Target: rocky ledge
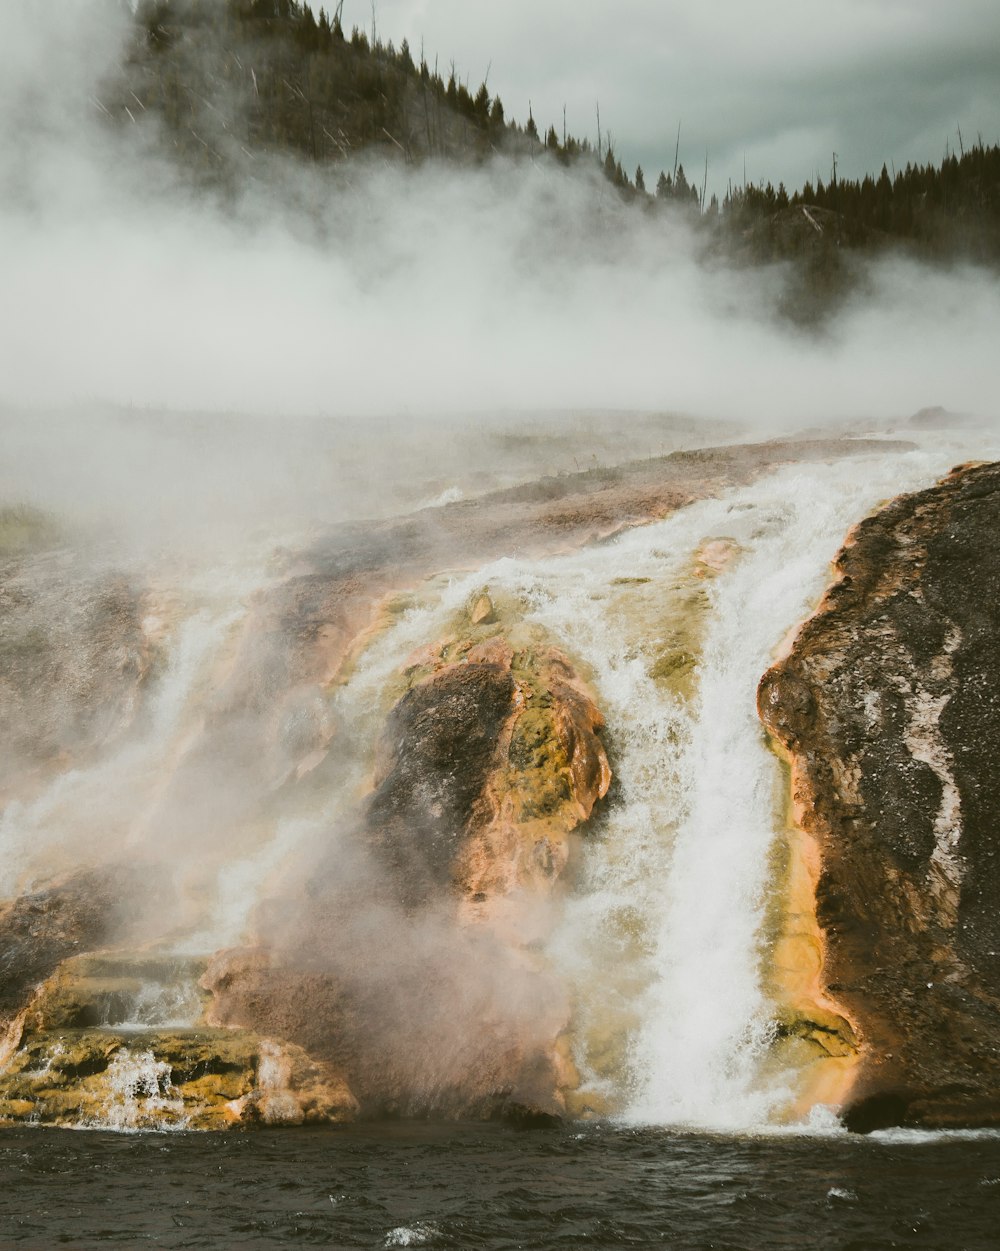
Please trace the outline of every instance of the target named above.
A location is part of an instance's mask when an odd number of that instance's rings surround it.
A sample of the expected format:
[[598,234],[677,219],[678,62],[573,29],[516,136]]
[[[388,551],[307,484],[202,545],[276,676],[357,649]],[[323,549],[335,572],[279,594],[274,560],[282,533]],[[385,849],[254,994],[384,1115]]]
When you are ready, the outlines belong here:
[[311,1058],[300,1046],[243,1030],[207,1028],[202,1018],[209,997],[196,985],[205,961],[122,952],[67,960],[37,991],[0,1039],[0,1121],[117,1129],[168,1128],[218,1129],[237,1124],[279,1124],[328,1123],[354,1119],[358,1104],[331,1065]]
[[[572,839],[608,789],[612,776],[601,739],[602,718],[587,687],[566,656],[532,631],[510,624],[484,591],[456,624],[461,632],[421,649],[402,666],[402,691],[388,716],[372,785],[351,832],[353,869],[345,878],[343,841],[311,869],[305,889],[263,907],[258,947],[219,953],[202,982],[214,995],[211,1020],[255,1031],[270,1031],[337,1065],[366,1114],[428,1114],[546,1120],[565,1112],[565,1095],[577,1082],[565,1036],[571,1005],[533,950],[553,914],[546,904],[570,858]],[[344,882],[365,880],[364,897]]]
[[1000,464],[961,466],[934,488],[898,498],[854,528],[837,560],[835,580],[818,611],[800,630],[787,655],[761,680],[758,704],[763,721],[790,763],[795,819],[816,850],[815,911],[823,948],[818,991],[855,1029],[859,1057],[842,1111],[848,1127],[865,1130],[892,1125],[953,1126],[1000,1125],[1000,844],[996,815],[1000,810],[1000,546]]

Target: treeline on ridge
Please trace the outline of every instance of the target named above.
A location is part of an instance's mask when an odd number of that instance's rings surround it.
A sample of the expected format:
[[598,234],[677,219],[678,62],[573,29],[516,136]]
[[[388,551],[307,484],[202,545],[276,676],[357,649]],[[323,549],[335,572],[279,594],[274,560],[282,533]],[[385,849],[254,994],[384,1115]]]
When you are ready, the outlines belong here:
[[550,125],[542,135],[530,110],[523,126],[512,118],[485,79],[473,89],[451,63],[445,71],[403,40],[398,48],[372,30],[342,27],[342,0],[331,13],[297,0],[140,0],[134,12],[135,36],[121,79],[102,92],[99,106],[111,117],[142,125],[146,113],[160,118],[178,161],[197,176],[224,181],[241,178],[262,153],[294,154],[320,164],[338,162],[362,151],[408,162],[479,162],[495,154],[598,165],[622,197],[651,211],[665,204],[680,206],[705,233],[707,243],[751,262],[800,257],[806,260],[820,286],[840,271],[842,252],[871,251],[894,244],[925,256],[996,264],[1000,259],[1000,147],[977,143],[946,154],[939,167],[914,165],[854,181],[832,176],[792,192],[766,184],[729,187],[721,203],[707,195],[707,174],[698,187],[675,157],[650,191],[641,167],[630,178],[606,135],[598,134],[596,144]]

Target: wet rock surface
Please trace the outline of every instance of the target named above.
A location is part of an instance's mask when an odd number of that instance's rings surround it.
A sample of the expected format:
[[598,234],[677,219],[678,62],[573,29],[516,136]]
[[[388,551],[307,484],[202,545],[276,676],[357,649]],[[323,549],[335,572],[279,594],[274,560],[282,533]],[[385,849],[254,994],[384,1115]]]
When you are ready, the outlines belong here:
[[408,691],[391,712],[381,749],[385,761],[366,818],[392,868],[414,902],[424,899],[429,889],[451,883],[454,862],[474,805],[482,795],[497,752],[501,731],[512,712],[516,688],[509,669],[490,662],[448,666]]
[[508,634],[496,613],[479,614],[472,604],[466,637],[426,646],[404,666],[406,688],[388,715],[371,796],[362,806],[347,853],[342,845],[310,874],[305,899],[285,912],[277,900],[260,946],[218,954],[202,982],[213,994],[212,1021],[280,1034],[333,1063],[345,1074],[365,1113],[496,1117],[531,1123],[561,1115],[575,1076],[562,1038],[570,1009],[563,990],[525,950],[538,935],[537,900],[548,898],[569,859],[569,839],[607,791],[612,776],[599,735],[603,718],[566,656],[533,636]]
[[68,957],[99,948],[138,929],[149,900],[150,873],[148,865],[122,864],[79,871],[47,886],[24,895],[0,907],[0,1027],[22,1009],[38,983],[42,982]]
[[391,711],[380,749],[381,764],[366,815],[368,830],[396,878],[415,901],[441,885],[453,886],[468,901],[479,905],[522,888],[548,890],[567,864],[569,833],[588,817],[610,786],[611,772],[600,736],[604,720],[567,656],[536,638],[508,638],[489,629],[491,622],[470,637],[435,648],[435,659],[410,671],[411,686]]
[[358,1105],[339,1073],[328,1063],[309,1056],[299,1045],[242,1030],[213,1028],[205,1024],[202,1011],[211,997],[197,986],[205,961],[147,954],[112,953],[67,960],[41,987],[0,1039],[0,1121],[122,1129],[171,1128],[217,1129],[237,1124],[283,1124],[328,1123],[353,1119]]
[[861,1131],[894,1124],[938,1126],[1000,1124],[1000,839],[995,816],[1000,810],[1000,773],[996,754],[1000,720],[1000,465],[961,466],[936,487],[897,499],[855,528],[837,560],[837,578],[817,613],[801,628],[788,656],[766,674],[759,688],[760,716],[792,761],[793,801],[802,827],[817,840],[821,859],[815,899],[826,950],[823,977],[828,993],[858,1025],[863,1059],[844,1115],[848,1125]]

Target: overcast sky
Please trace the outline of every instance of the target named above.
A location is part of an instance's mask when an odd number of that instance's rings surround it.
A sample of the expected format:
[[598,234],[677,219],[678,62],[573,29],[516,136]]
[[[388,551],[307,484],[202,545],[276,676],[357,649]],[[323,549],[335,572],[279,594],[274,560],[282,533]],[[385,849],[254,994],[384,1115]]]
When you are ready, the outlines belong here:
[[[724,192],[727,180],[742,181],[744,164],[749,181],[783,180],[790,189],[818,176],[828,180],[834,150],[842,176],[859,176],[893,162],[940,162],[947,144],[957,149],[959,126],[966,146],[980,133],[987,144],[1000,140],[1000,5],[997,0],[690,0],[375,0],[378,35],[398,44],[405,35],[417,53],[422,39],[430,62],[436,54],[445,77],[451,60],[474,92],[489,67],[489,85],[519,122],[526,119],[529,98],[540,130],[554,122],[561,132],[564,103],[570,133],[596,138],[595,101],[600,101],[601,119],[630,175],[640,161],[648,177],[672,166],[677,127],[681,123],[681,158],[691,179],[700,181],[708,151],[710,191]],[[344,0],[343,24],[371,26],[372,0]]]

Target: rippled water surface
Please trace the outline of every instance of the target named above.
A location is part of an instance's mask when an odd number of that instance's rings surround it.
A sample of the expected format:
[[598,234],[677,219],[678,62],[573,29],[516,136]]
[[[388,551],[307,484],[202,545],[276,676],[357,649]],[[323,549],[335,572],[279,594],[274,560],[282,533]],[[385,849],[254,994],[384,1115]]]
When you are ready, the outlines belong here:
[[1000,1246],[1000,1137],[987,1135],[852,1137],[724,1137],[590,1126],[523,1132],[496,1126],[379,1125],[337,1130],[257,1132],[224,1136],[17,1130],[0,1132],[0,1246],[230,1248],[304,1245],[327,1247],[569,1248],[659,1245],[674,1248],[808,1248],[867,1251],[899,1247],[975,1249]]

